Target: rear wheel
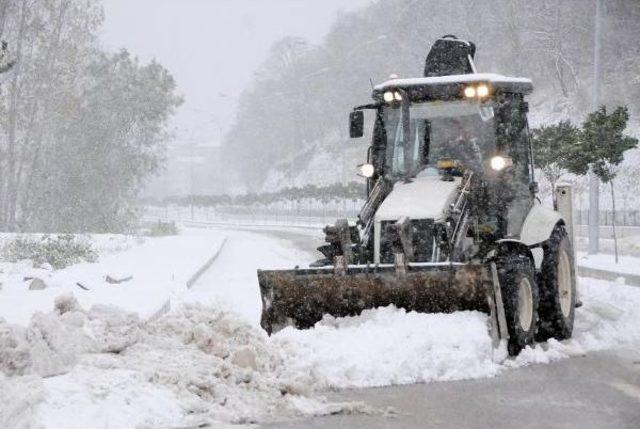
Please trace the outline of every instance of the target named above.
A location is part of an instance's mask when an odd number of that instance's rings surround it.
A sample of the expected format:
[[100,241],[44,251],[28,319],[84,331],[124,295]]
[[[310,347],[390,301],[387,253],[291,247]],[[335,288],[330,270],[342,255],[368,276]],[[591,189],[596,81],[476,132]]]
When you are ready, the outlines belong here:
[[509,338],[508,347],[509,354],[513,356],[518,354],[523,348],[533,343],[537,326],[538,298],[538,288],[535,281],[534,268],[530,258],[520,255],[514,255],[503,258],[498,267],[498,273],[500,282]]
[[574,321],[576,302],[576,285],[574,259],[571,244],[564,228],[559,226],[554,232],[547,245],[544,249],[544,258],[540,278],[540,314],[538,334],[538,340],[544,341],[550,338],[555,338],[560,340],[570,338],[572,334]]

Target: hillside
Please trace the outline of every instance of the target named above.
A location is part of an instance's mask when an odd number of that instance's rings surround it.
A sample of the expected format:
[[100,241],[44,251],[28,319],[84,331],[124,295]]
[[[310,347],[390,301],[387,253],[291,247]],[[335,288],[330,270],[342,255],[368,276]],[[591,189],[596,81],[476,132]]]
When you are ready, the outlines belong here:
[[[269,59],[256,74],[254,86],[243,93],[235,125],[226,136],[223,152],[225,175],[234,185],[253,191],[310,183],[326,183],[353,179],[354,166],[364,160],[367,143],[351,143],[347,137],[347,114],[353,106],[368,102],[372,84],[383,81],[392,73],[404,77],[421,75],[425,57],[433,41],[445,34],[453,34],[475,42],[478,47],[476,62],[479,70],[532,78],[537,89],[531,100],[531,126],[569,118],[579,123],[592,106],[594,10],[580,0],[556,2],[529,2],[522,0],[479,0],[470,2],[390,0],[374,2],[359,12],[340,15],[322,45],[314,46],[299,38],[287,37],[273,46]],[[640,31],[640,4],[631,0],[607,1],[603,21],[603,36],[602,44],[603,70],[601,102],[612,105],[628,104],[635,124],[640,111],[635,101],[640,95],[640,47],[635,40]]]

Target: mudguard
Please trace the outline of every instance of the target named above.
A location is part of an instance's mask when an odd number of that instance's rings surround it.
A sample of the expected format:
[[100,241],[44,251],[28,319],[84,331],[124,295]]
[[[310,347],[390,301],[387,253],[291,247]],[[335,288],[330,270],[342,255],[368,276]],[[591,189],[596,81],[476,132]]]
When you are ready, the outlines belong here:
[[544,207],[539,204],[535,204],[525,219],[520,236],[520,241],[530,247],[538,245],[549,239],[553,231],[558,224],[563,224],[565,219],[557,212],[551,209]]
[[535,204],[527,216],[523,224],[520,236],[520,239],[509,239],[499,240],[499,243],[512,243],[521,244],[529,249],[534,260],[535,268],[540,270],[544,255],[541,244],[549,239],[557,225],[565,223],[564,219],[558,212],[542,206],[539,204]]

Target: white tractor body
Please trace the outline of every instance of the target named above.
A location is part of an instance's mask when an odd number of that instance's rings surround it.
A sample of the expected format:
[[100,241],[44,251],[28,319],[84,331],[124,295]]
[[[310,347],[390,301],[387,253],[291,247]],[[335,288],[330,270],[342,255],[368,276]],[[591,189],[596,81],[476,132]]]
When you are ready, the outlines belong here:
[[455,201],[461,181],[459,177],[453,178],[449,181],[443,181],[436,171],[432,174],[420,174],[407,183],[397,182],[390,193],[383,202],[376,212],[374,228],[374,263],[380,263],[380,244],[382,233],[382,223],[386,221],[398,221],[403,218],[416,219],[429,219],[439,222],[443,221],[449,208]]

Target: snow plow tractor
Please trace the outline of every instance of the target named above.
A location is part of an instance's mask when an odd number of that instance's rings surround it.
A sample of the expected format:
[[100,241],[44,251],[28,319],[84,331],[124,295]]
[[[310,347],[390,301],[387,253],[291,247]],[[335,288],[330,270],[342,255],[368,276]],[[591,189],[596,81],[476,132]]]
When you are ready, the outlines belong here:
[[258,272],[263,308],[261,325],[269,334],[289,324],[301,329],[311,327],[326,314],[338,317],[358,315],[366,309],[392,305],[411,311],[433,313],[472,310],[488,312],[492,338],[496,346],[504,339],[512,356],[536,340],[569,338],[572,334],[576,297],[571,196],[570,186],[557,188],[557,209],[544,208],[538,199],[527,119],[528,105],[524,98],[534,90],[530,80],[475,72],[475,44],[447,35],[435,43],[428,55],[423,78],[392,79],[373,88],[373,103],[357,107],[350,113],[350,134],[353,139],[364,136],[364,110],[372,110],[375,121],[366,164],[359,166],[361,176],[367,177],[367,198],[356,223],[340,220],[324,229],[326,244],[318,248],[325,258],[303,269]]

